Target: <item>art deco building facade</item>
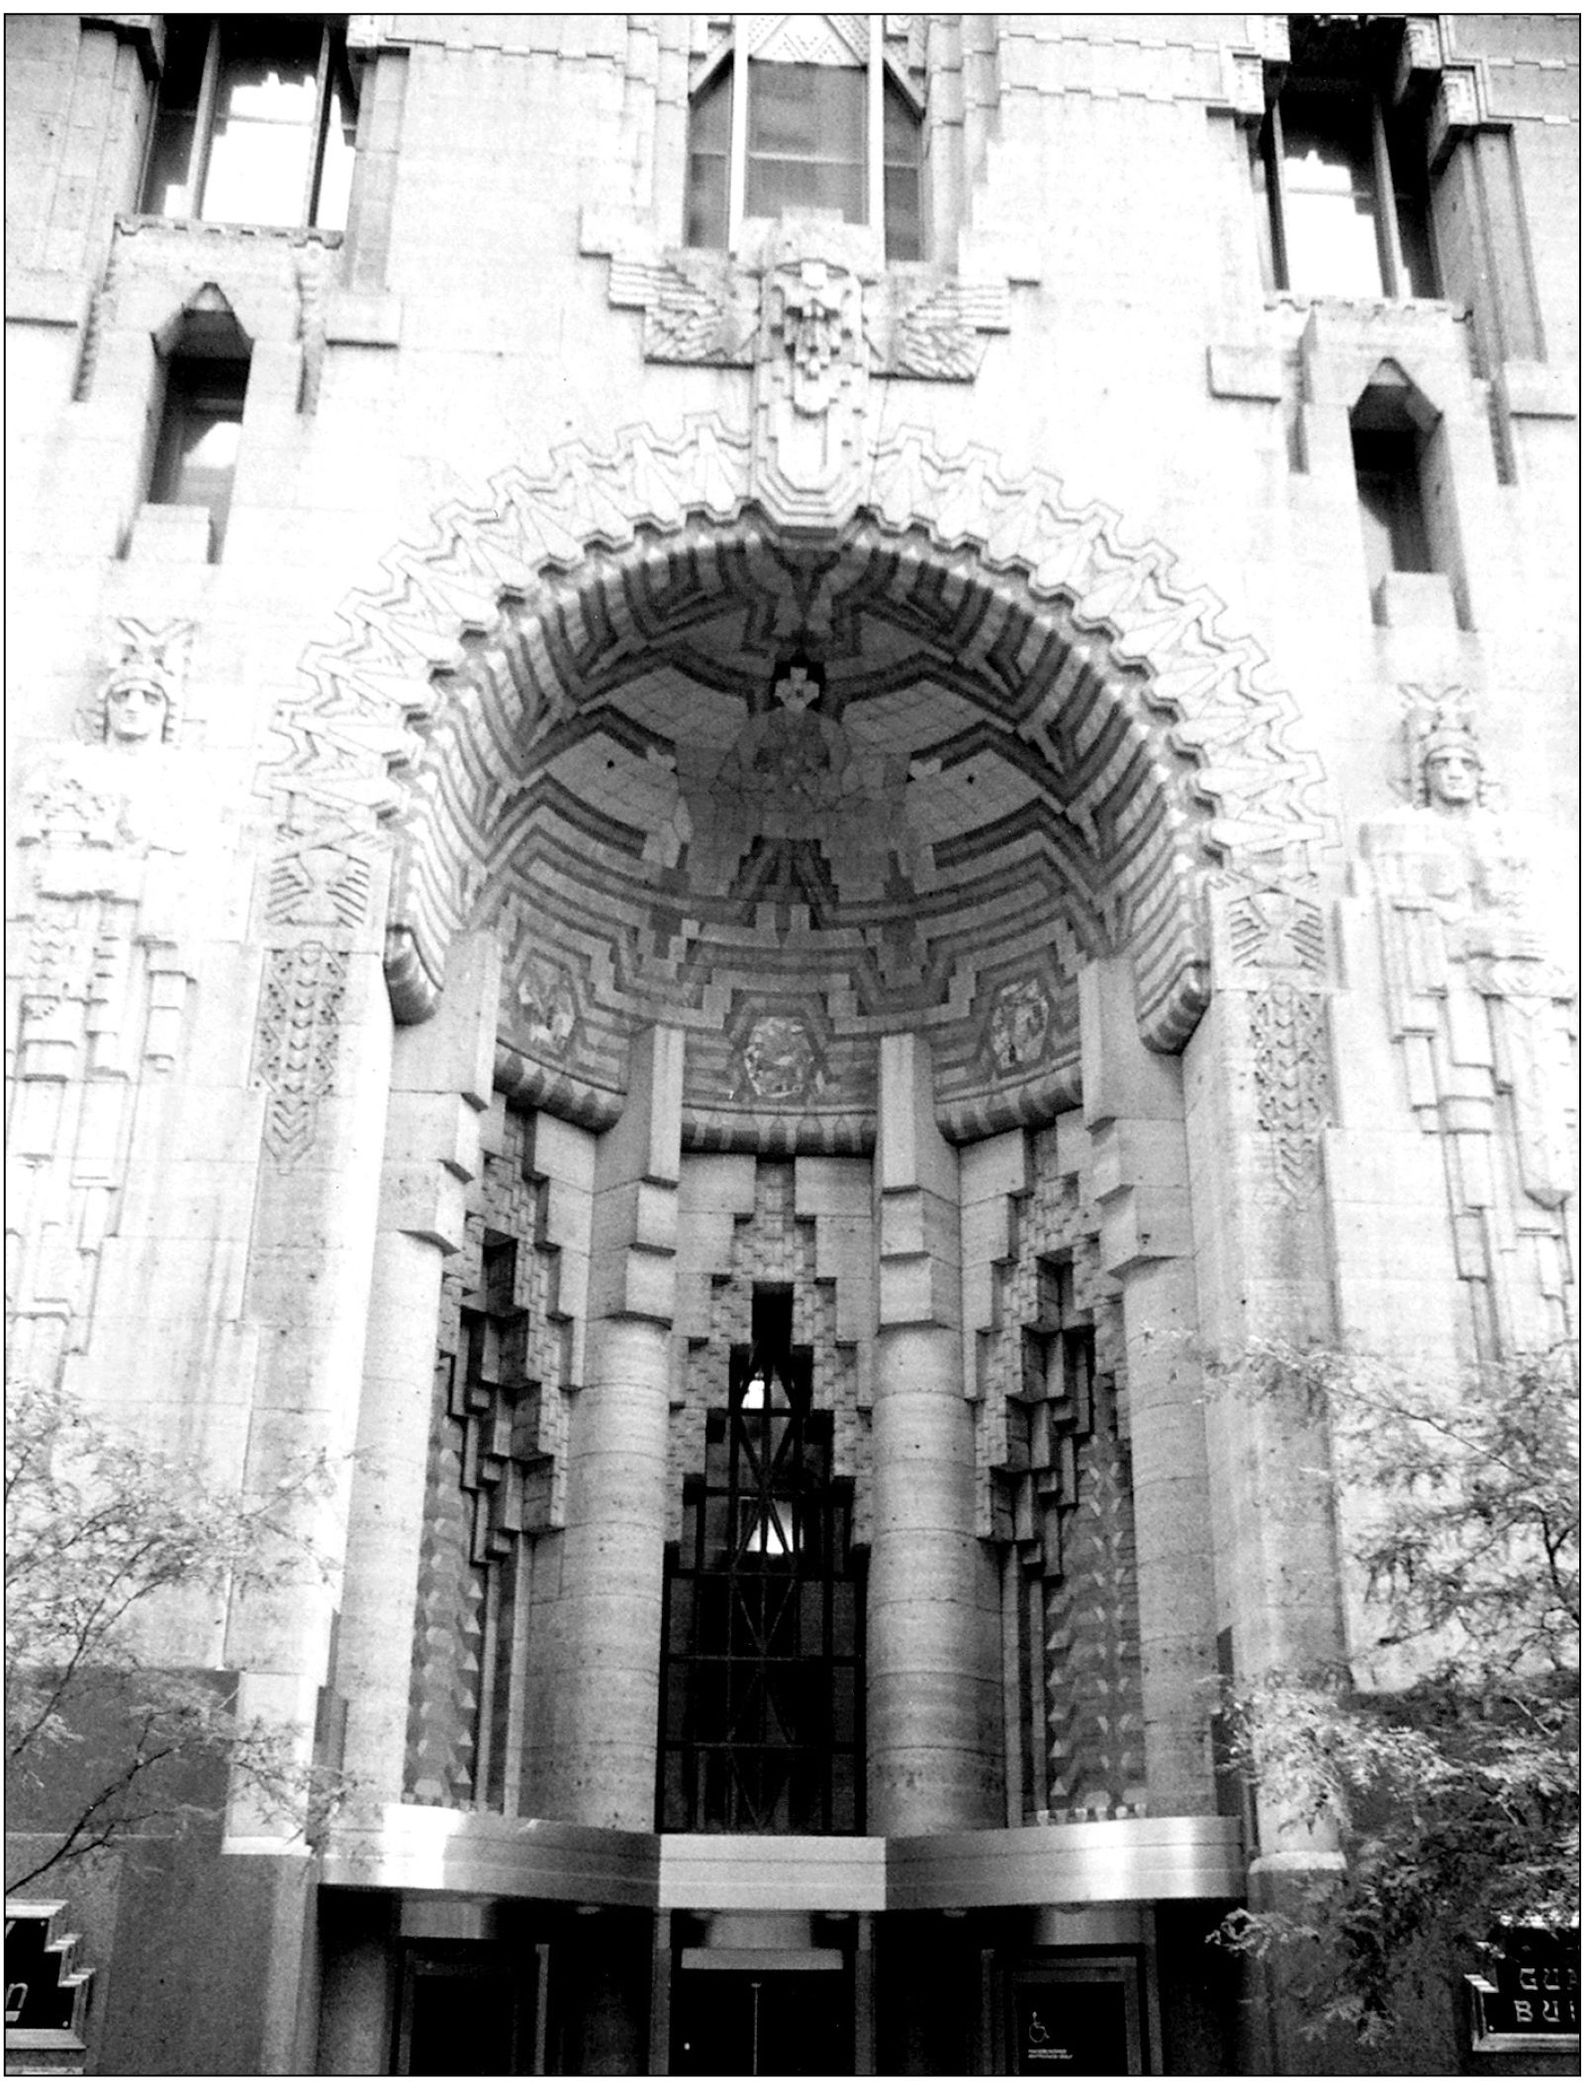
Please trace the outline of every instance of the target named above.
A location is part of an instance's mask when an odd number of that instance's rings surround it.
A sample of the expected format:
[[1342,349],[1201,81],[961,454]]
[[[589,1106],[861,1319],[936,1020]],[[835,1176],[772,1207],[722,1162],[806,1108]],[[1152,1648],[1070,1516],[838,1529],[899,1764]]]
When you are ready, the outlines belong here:
[[314,1849],[234,1802],[214,1826],[51,1888],[93,1979],[56,2052],[106,2070],[1215,2072],[1287,2063],[1286,2033],[1205,1938],[1223,1910],[1333,1860],[1265,1804],[1247,1816],[1213,1746],[1217,1682],[1364,1652],[1327,1442],[1226,1391],[1208,1363],[1264,1339],[1363,1343],[1438,1374],[1561,1334],[1569,1316],[1569,980],[1575,645],[1576,18],[1533,16],[712,16],[8,17],[13,1027],[13,1359],[88,1412],[255,1488],[318,1448],[341,1477],[308,1533],[331,1570],[161,1624],[163,1660],[220,1674],[352,1786]]

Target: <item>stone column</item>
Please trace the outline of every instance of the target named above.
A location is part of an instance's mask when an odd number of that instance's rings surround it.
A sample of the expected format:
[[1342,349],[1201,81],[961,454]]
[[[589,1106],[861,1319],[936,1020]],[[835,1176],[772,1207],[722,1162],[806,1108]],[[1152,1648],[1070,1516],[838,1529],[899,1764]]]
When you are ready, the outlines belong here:
[[671,1331],[674,1316],[684,1037],[660,1025],[633,1041],[626,1106],[620,1120],[598,1143],[585,1383],[572,1402],[566,1523],[561,1537],[557,1595],[543,1662],[532,1682],[532,1722],[543,1764],[535,1801],[538,1812],[585,1825],[651,1831],[654,1821]]
[[1148,1811],[1153,1814],[1212,1813],[1216,1807],[1208,1753],[1217,1627],[1205,1435],[1204,1375],[1197,1337],[1197,1309],[1180,1062],[1144,1047],[1137,1034],[1132,964],[1121,959],[1085,967],[1080,984],[1085,1117],[1092,1137],[1091,1192],[1100,1208],[1102,1266],[1121,1281],[1127,1372],[1124,1404],[1131,1446]]
[[958,1159],[936,1128],[930,1048],[912,1034],[881,1042],[876,1179],[879,1297],[874,1390],[874,1530],[868,1584],[868,1815],[871,1834],[912,1834],[1001,1825],[1002,1787],[996,1724],[1002,1693],[996,1614],[979,1571],[975,1523],[973,1415],[963,1389],[959,1321]]
[[[1304,1346],[1334,1335],[1322,1150],[1329,1114],[1324,915],[1311,890],[1281,881],[1272,887],[1222,886],[1212,891],[1213,996],[1184,1057],[1191,1180],[1203,1336],[1214,1357],[1238,1361],[1261,1338]],[[1221,1616],[1232,1635],[1233,1672],[1242,1688],[1276,1671],[1306,1673],[1340,1659],[1343,1643],[1328,1432],[1286,1393],[1257,1398],[1219,1371],[1209,1389],[1206,1412]],[[1253,1897],[1263,1908],[1288,1895],[1299,1878],[1340,1865],[1331,1829],[1304,1821],[1263,1790],[1258,1799],[1259,1850],[1251,1866]]]
[[336,1683],[347,1710],[345,1765],[377,1803],[399,1801],[403,1792],[417,1597],[445,1262],[464,1244],[467,1186],[480,1169],[480,1117],[491,1102],[498,990],[498,952],[494,937],[483,932],[456,945],[437,1015],[396,1033],[359,1419]]

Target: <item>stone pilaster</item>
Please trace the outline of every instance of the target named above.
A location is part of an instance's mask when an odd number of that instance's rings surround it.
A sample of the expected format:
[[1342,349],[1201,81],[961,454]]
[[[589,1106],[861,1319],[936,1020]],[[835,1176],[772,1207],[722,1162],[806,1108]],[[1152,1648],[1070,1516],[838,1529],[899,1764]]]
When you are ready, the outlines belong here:
[[1147,1049],[1135,1034],[1133,969],[1126,959],[1085,967],[1080,984],[1085,1116],[1092,1140],[1091,1191],[1101,1212],[1101,1263],[1122,1285],[1127,1411],[1132,1461],[1148,1808],[1151,1814],[1209,1813],[1214,1806],[1208,1748],[1217,1634],[1201,1359],[1191,1338],[1198,1318],[1180,1062]]
[[535,1811],[586,1825],[646,1830],[653,1826],[672,1326],[674,1320],[684,1038],[678,1030],[658,1026],[632,1041],[626,1109],[598,1145],[585,1379],[572,1405],[565,1530],[549,1543],[559,1548],[558,1588],[539,1672],[531,1681],[531,1730],[541,1740],[540,1765],[527,1768],[536,1785]]
[[936,1127],[929,1046],[910,1034],[881,1042],[876,1180],[879,1298],[874,1387],[875,1521],[868,1590],[868,1782],[870,1831],[877,1834],[911,1834],[1000,1825],[1002,1817],[1000,1766],[993,1730],[1001,1691],[993,1590],[985,1587],[975,1530],[973,1417],[962,1382],[957,1158]]
[[359,1417],[336,1683],[348,1708],[344,1764],[381,1801],[397,1800],[403,1789],[416,1603],[416,1562],[422,1557],[426,1476],[444,1265],[464,1244],[467,1187],[480,1169],[480,1117],[490,1103],[498,982],[497,948],[493,937],[478,933],[455,948],[440,1010],[428,1023],[397,1031]]
[[[1338,1659],[1342,1638],[1327,1431],[1285,1393],[1261,1397],[1223,1369],[1261,1340],[1308,1346],[1334,1333],[1322,1152],[1329,1116],[1324,919],[1311,892],[1282,881],[1274,886],[1216,888],[1212,896],[1213,990],[1211,1005],[1184,1057],[1197,1278],[1203,1336],[1217,1359],[1206,1407],[1220,1619],[1232,1632],[1234,1675],[1242,1689],[1274,1672],[1306,1673]],[[1265,1791],[1260,1797],[1258,1875],[1286,1875],[1333,1861],[1331,1832],[1270,1806]]]

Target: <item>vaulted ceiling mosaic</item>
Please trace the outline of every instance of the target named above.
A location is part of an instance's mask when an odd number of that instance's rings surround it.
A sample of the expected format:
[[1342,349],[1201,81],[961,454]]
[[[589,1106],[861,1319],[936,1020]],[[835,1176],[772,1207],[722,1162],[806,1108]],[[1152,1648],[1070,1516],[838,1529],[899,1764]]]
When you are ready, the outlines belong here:
[[863,1148],[872,1136],[878,1037],[912,1027],[933,1037],[942,1123],[962,1134],[1053,1112],[1078,1097],[1077,971],[1083,959],[1118,948],[1137,892],[1154,879],[1169,812],[1129,706],[1107,700],[1108,681],[1124,677],[1099,639],[1046,625],[979,575],[865,544],[807,549],[754,538],[657,550],[558,615],[506,621],[473,642],[449,680],[456,704],[494,727],[490,756],[475,764],[465,824],[491,842],[460,900],[498,925],[506,956],[500,1077],[520,1092],[596,1124],[613,1119],[623,1093],[628,1039],[642,1020],[670,1020],[687,1030],[687,1133],[698,1144]]

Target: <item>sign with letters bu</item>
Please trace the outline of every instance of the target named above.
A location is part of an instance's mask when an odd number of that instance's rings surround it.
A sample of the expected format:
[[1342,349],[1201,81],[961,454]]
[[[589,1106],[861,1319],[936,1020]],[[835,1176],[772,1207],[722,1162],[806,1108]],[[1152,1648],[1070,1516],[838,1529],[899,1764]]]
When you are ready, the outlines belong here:
[[1473,2051],[1563,2051],[1577,2046],[1579,2038],[1580,1975],[1577,1930],[1511,1930],[1495,1940],[1500,1951],[1491,1978],[1468,1976],[1472,2019]]

